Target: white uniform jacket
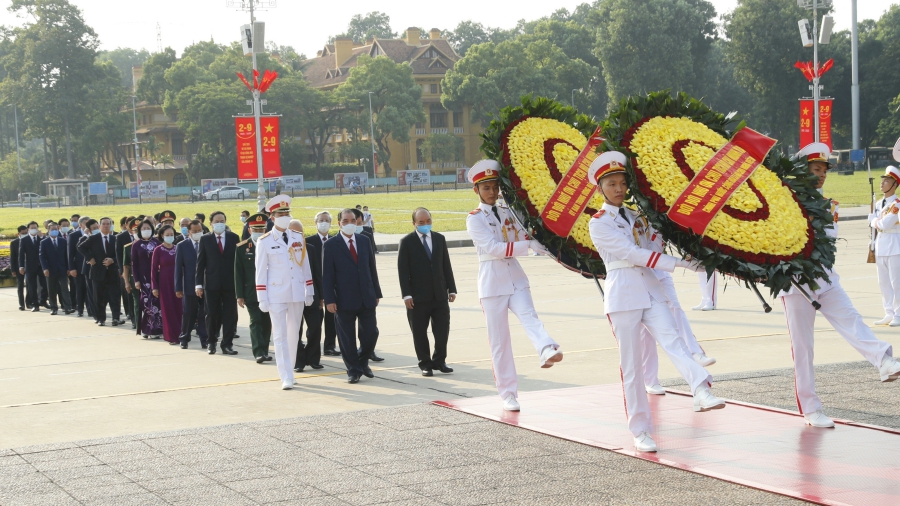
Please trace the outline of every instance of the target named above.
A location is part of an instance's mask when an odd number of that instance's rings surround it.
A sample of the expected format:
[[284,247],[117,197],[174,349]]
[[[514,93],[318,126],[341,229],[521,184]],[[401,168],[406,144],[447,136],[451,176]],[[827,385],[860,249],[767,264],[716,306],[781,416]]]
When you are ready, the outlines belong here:
[[875,202],[874,211],[869,217],[870,226],[874,228],[878,231],[875,241],[875,252],[876,256],[885,256],[900,255],[900,221],[898,213],[900,210],[900,201],[895,194],[891,196],[879,199]]
[[528,255],[530,241],[526,237],[525,231],[520,228],[508,208],[497,206],[498,215],[502,221],[498,222],[497,218],[493,213],[490,205],[482,203],[467,216],[466,224],[467,230],[474,243],[480,263],[478,278],[478,290],[480,298],[513,294],[516,289],[524,289],[530,286],[526,275],[520,264],[514,257]]
[[[807,285],[803,286],[804,290],[811,295],[824,293],[833,288],[832,283],[836,284],[839,280],[839,275],[833,268],[825,269],[830,282],[826,282],[823,278],[817,278],[816,283],[820,288],[814,291]],[[833,224],[825,227],[826,236],[837,239],[838,235],[838,226],[839,206],[838,202],[832,200],[831,207],[831,211],[833,218]],[[787,295],[791,295],[796,291],[793,287],[778,294],[777,297],[781,297]]]
[[297,303],[312,304],[314,293],[313,280],[303,234],[287,230],[288,241],[285,245],[282,233],[275,229],[260,237],[257,243],[256,264],[256,290],[259,302],[278,303]]
[[590,236],[607,268],[607,274],[605,285],[607,294],[604,303],[606,314],[614,312],[651,308],[651,298],[661,302],[668,300],[653,269],[670,272],[674,271],[677,259],[673,257],[641,246],[641,235],[645,233],[652,235],[656,232],[648,224],[646,230],[636,230],[634,225],[639,218],[636,213],[626,208],[630,223],[623,219],[619,214],[619,207],[605,203],[600,211],[593,216],[589,224]]

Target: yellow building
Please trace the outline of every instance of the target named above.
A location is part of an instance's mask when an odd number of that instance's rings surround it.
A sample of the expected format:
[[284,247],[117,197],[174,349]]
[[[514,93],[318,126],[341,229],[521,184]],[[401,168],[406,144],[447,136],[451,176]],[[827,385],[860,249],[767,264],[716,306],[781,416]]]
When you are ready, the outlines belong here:
[[[361,44],[348,38],[339,38],[319,51],[316,58],[305,60],[302,64],[303,75],[313,87],[324,90],[333,90],[346,81],[359,56],[365,54],[373,57],[387,56],[397,63],[408,63],[412,68],[414,80],[423,88],[422,101],[426,116],[426,122],[414,126],[410,131],[410,141],[406,143],[389,140],[391,158],[389,162],[393,171],[407,169],[429,169],[433,175],[444,174],[455,174],[456,168],[470,166],[480,159],[480,123],[471,123],[471,109],[467,105],[458,110],[447,110],[440,104],[441,81],[446,73],[460,58],[446,39],[441,38],[441,30],[431,29],[427,38],[422,38],[419,28],[409,28],[402,39],[373,39]],[[459,160],[441,163],[430,159],[420,148],[426,137],[432,134],[452,134],[464,139],[464,151]],[[341,144],[350,141],[347,132],[338,132],[332,135],[328,162],[344,161],[353,163],[357,160],[341,160],[338,149]],[[378,172],[383,175],[384,167],[380,164]],[[368,140],[368,134],[364,132],[361,140]]]

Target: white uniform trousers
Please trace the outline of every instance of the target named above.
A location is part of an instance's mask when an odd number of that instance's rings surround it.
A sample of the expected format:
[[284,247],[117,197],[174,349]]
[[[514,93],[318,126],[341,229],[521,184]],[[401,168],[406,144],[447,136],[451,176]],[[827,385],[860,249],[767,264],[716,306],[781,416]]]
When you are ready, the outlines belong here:
[[900,255],[892,255],[888,256],[876,256],[876,262],[877,272],[881,291],[884,310],[886,316],[893,317],[900,314]]
[[292,384],[294,380],[294,369],[298,346],[300,325],[303,315],[304,303],[299,302],[291,303],[270,303],[270,314],[272,325],[272,339],[275,349],[275,358],[279,376],[282,382]]
[[[667,299],[667,303],[674,317],[677,331],[691,354],[696,353],[704,353],[697,340],[693,332],[687,317],[679,302],[673,278],[670,276],[665,276],[660,282],[662,286],[664,295]],[[715,285],[715,273],[713,279],[713,285]]]
[[642,352],[643,380],[645,386],[653,386],[659,383],[658,372],[658,353],[656,347],[656,341],[647,329],[641,324],[640,331],[640,336]]
[[[815,392],[814,349],[814,324],[817,310],[800,294],[789,294],[781,297],[784,306],[791,343],[795,372],[795,390],[800,413],[811,413],[822,408],[822,404]],[[853,305],[846,293],[840,285],[836,283],[830,290],[817,294],[816,299],[821,305],[820,312],[839,334],[867,360],[877,368],[886,354],[892,355],[892,348],[890,344],[877,339]]]
[[546,346],[559,346],[556,342],[550,337],[536,313],[529,288],[515,290],[514,294],[480,298],[481,304],[486,319],[492,359],[493,374],[499,395],[504,399],[510,394],[517,396],[518,381],[515,366],[509,326],[508,310],[516,315],[536,350],[540,353]]
[[718,274],[715,270],[712,275],[708,277],[705,271],[697,272],[698,276],[702,299],[701,303],[705,305],[711,303],[713,307],[717,307],[717,280]]
[[692,393],[701,385],[711,385],[711,375],[693,360],[683,342],[676,333],[674,319],[667,305],[663,302],[651,300],[651,308],[612,312],[607,315],[620,352],[620,369],[623,385],[625,407],[629,430],[636,436],[643,432],[650,432],[652,427],[649,405],[643,383],[643,371],[638,369],[643,366],[644,346],[641,337],[641,326],[645,327],[670,358],[683,378],[690,384]]

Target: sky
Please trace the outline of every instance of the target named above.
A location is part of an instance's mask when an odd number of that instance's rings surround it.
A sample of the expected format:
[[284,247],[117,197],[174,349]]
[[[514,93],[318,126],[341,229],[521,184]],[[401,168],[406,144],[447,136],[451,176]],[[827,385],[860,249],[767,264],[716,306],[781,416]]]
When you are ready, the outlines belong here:
[[[586,0],[557,0],[551,3],[528,1],[512,3],[507,1],[457,0],[450,2],[414,2],[395,0],[382,0],[376,3],[359,0],[344,0],[338,3],[291,0],[276,0],[277,7],[257,13],[257,19],[266,22],[266,39],[282,45],[291,45],[299,52],[311,57],[324,46],[329,36],[343,32],[354,14],[378,10],[390,15],[393,31],[403,33],[408,26],[452,30],[460,21],[471,20],[487,25],[510,29],[520,19],[530,20],[545,16],[560,8],[571,10]],[[180,54],[183,48],[197,41],[213,39],[217,42],[226,43],[238,40],[239,26],[249,22],[249,15],[225,4],[230,0],[155,0],[151,2],[96,0],[69,0],[81,9],[87,23],[96,30],[104,50],[120,47],[143,48],[155,53],[157,46],[157,22],[161,28],[162,47],[171,46]],[[877,18],[896,0],[858,0],[858,19]],[[835,30],[849,29],[851,0],[835,0]],[[25,21],[2,8],[0,12],[0,24],[8,26],[20,25]],[[731,11],[737,5],[737,0],[710,0],[720,15]]]

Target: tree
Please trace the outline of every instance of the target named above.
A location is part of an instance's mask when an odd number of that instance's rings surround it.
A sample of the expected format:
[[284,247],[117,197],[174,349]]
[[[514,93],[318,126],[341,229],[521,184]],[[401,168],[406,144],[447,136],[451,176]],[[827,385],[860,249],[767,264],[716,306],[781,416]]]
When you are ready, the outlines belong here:
[[133,84],[132,67],[141,66],[150,58],[150,53],[145,49],[137,50],[130,48],[125,48],[119,47],[113,50],[100,52],[97,58],[97,62],[111,62],[118,70],[121,76],[122,86],[126,88],[132,88]]
[[464,140],[460,137],[450,134],[431,134],[425,138],[421,146],[421,150],[434,161],[443,163],[457,161],[461,159],[463,155],[464,145]]
[[362,42],[374,37],[381,39],[394,39],[398,37],[397,33],[392,31],[390,24],[390,18],[387,14],[377,11],[373,11],[365,15],[357,14],[352,17],[345,32],[334,37],[330,37],[330,42],[339,37],[349,37],[356,41]]
[[897,64],[900,59],[900,5],[894,3],[870,28],[860,34],[860,81],[861,133],[863,146],[879,144],[892,146],[896,140],[898,132],[890,126],[895,123],[898,104],[891,105],[893,100],[900,95],[900,69]]
[[234,120],[232,116],[238,112],[246,99],[246,90],[243,85],[236,81],[219,81],[208,83],[200,83],[182,90],[174,100],[178,113],[178,124],[187,141],[195,144],[198,148],[197,173],[190,175],[197,180],[203,177],[232,177],[236,174]]
[[601,3],[592,18],[597,23],[596,53],[601,62],[609,100],[614,103],[625,96],[670,88],[680,91],[694,92],[715,33],[715,11],[713,5],[704,0],[650,0],[639,2],[628,0],[610,0]]
[[379,151],[383,156],[384,171],[386,176],[391,174],[390,161],[391,153],[387,142],[389,137],[400,143],[408,142],[410,130],[415,123],[426,121],[421,101],[422,87],[414,81],[411,68],[408,63],[397,64],[385,56],[373,58],[363,54],[359,59],[356,67],[351,68],[349,79],[336,90],[337,99],[350,110],[361,110],[368,107],[370,91],[374,122],[374,138]]
[[176,63],[176,56],[175,52],[171,47],[167,47],[164,51],[152,55],[146,62],[143,67],[143,74],[138,84],[137,90],[136,94],[139,100],[143,100],[155,105],[162,105],[165,98],[165,93],[170,87],[165,78],[165,72]]
[[463,57],[472,46],[488,42],[492,42],[496,44],[511,39],[515,37],[514,30],[508,31],[499,28],[487,27],[479,23],[468,20],[459,23],[455,30],[447,32],[446,38],[457,53]]

